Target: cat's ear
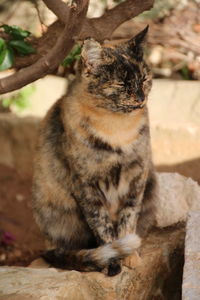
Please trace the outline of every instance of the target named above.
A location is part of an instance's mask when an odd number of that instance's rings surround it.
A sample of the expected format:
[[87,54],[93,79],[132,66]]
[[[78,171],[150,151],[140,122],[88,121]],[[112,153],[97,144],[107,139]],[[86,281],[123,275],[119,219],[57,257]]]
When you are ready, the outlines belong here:
[[93,39],[89,39],[85,40],[83,45],[81,55],[83,63],[89,72],[90,71],[95,70],[100,63],[101,63],[102,57],[102,48],[100,44]]
[[145,43],[147,38],[147,34],[149,26],[146,26],[144,29],[131,39],[126,43],[127,45],[127,50],[131,51],[136,58],[141,59],[142,59],[143,55],[143,47]]

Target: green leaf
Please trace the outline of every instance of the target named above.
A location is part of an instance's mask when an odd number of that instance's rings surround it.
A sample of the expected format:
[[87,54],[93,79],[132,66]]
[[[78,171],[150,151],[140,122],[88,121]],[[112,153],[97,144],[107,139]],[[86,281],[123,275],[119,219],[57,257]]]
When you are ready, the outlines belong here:
[[73,64],[73,61],[80,59],[81,47],[80,45],[75,45],[67,57],[63,60],[62,65],[65,67],[69,66],[72,62]]
[[0,38],[0,57],[2,52],[6,47],[6,43],[4,39]]
[[1,26],[0,27],[1,27],[5,30],[4,31],[12,36],[12,38],[19,40],[23,40],[30,35],[30,32],[25,30],[23,30],[19,27],[14,25],[15,26],[10,26],[5,24]]
[[9,34],[10,32],[10,30],[11,26],[4,24],[0,26],[0,28],[3,28],[5,32]]
[[75,59],[71,56],[67,56],[62,63],[63,66],[66,67],[70,65],[74,60]]
[[10,98],[4,98],[6,99],[2,99],[2,106],[6,108],[10,106],[12,101],[12,99]]
[[9,48],[5,48],[0,54],[0,71],[2,71],[10,68],[11,67],[12,67],[14,60],[13,50]]
[[81,54],[81,46],[79,45],[75,45],[72,50],[70,54],[73,56],[75,56]]
[[16,110],[21,111],[30,106],[29,97],[34,93],[36,89],[34,85],[30,85],[21,89],[15,94],[9,97],[5,98],[2,99],[2,103],[3,107],[7,108],[8,107],[18,109]]
[[36,51],[28,42],[21,40],[11,40],[10,42],[9,40],[9,45],[15,49],[15,50],[21,54],[25,55],[35,53]]
[[29,85],[29,86],[22,88],[20,92],[22,97],[27,98],[28,98],[34,93],[36,89],[34,85]]
[[81,55],[75,55],[74,58],[75,60],[79,60],[81,57]]
[[22,110],[28,107],[29,105],[28,99],[19,95],[19,97],[16,97],[15,102],[13,104],[20,110]]
[[181,69],[181,73],[183,77],[183,79],[188,80],[190,80],[191,79],[190,72],[187,66],[185,66]]

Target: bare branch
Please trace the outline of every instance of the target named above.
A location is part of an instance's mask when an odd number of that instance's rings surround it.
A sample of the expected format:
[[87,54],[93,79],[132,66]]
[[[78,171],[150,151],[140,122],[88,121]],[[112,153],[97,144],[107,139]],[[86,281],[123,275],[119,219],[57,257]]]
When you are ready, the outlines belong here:
[[[127,20],[136,16],[146,10],[150,9],[153,5],[154,0],[147,0],[142,2],[139,0],[128,0],[105,12],[103,16],[96,18],[86,19],[82,29],[77,39],[83,40],[87,37],[94,37],[97,41],[102,41],[110,38],[114,30],[120,25]],[[39,39],[33,41],[33,45],[37,50],[37,54],[33,54],[29,56],[25,57],[18,57],[15,64],[15,68],[22,68],[34,63],[48,52],[48,50],[52,48],[57,38],[61,33],[63,29],[63,25],[60,21],[56,21],[49,27],[47,33]],[[62,22],[66,22],[65,10],[66,12],[66,5],[63,1],[59,0],[43,0],[46,4],[58,17]]]
[[89,36],[90,37],[94,37],[97,41],[102,41],[106,39],[110,39],[112,34],[117,27],[126,21],[153,7],[154,0],[147,0],[143,1],[139,0],[126,0],[112,9],[106,11],[101,17],[97,18],[87,19],[81,32],[79,36],[80,40],[84,39]]
[[61,0],[43,0],[43,1],[50,10],[57,16],[59,20],[65,24],[67,22],[68,18],[69,10],[69,6]]
[[[87,19],[79,36],[79,39],[82,40],[87,37],[93,37],[98,40],[102,41],[110,38],[113,32],[119,25],[128,20],[138,15],[144,11],[152,8],[154,0],[147,0],[143,1],[139,0],[126,0],[126,1],[116,6],[112,9],[106,11],[101,17],[97,18]],[[42,0],[52,12],[53,11],[58,18],[61,22],[66,23],[67,17],[68,11],[69,13],[68,7],[63,1],[59,0],[55,1],[56,0]]]
[[50,52],[44,57],[39,60],[34,64],[28,67],[23,69],[16,73],[8,77],[4,78],[0,80],[0,94],[6,93],[22,87],[27,84],[32,82],[50,73],[55,69],[68,53],[72,47],[74,43],[74,37],[78,35],[80,31],[86,15],[88,7],[88,0],[76,0],[76,7],[75,5],[70,8],[68,21],[62,33],[58,39],[56,44]]
[[[77,39],[82,40],[88,37],[94,37],[97,41],[102,41],[105,39],[110,39],[113,32],[120,24],[136,16],[146,10],[150,9],[153,5],[154,0],[127,0],[107,11],[99,18],[85,19],[89,0],[76,0],[77,10],[70,8],[62,0],[43,0],[48,7],[55,13],[62,22],[66,24],[64,28],[62,23],[58,21],[50,26],[46,34],[39,39],[33,41],[33,45],[38,49],[37,54],[30,55],[29,57],[18,58],[15,66],[16,68],[27,67],[9,77],[0,80],[0,94],[2,94],[17,89],[50,73],[55,69],[68,53],[74,44],[74,36]],[[49,49],[53,49],[49,52],[48,54]]]

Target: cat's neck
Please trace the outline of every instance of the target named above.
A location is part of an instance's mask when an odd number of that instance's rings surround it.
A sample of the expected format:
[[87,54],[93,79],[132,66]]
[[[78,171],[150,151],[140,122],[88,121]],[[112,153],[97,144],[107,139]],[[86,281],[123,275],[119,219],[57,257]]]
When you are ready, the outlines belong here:
[[147,109],[146,107],[133,111],[129,113],[117,112],[110,111],[104,108],[99,107],[95,105],[95,96],[86,92],[86,88],[83,83],[83,85],[77,85],[76,88],[72,94],[68,99],[68,103],[65,109],[66,115],[70,113],[71,117],[70,119],[71,127],[77,129],[81,126],[85,128],[89,131],[95,136],[102,139],[103,141],[107,142],[114,147],[120,147],[124,145],[132,144],[133,140],[137,138],[139,129],[141,126],[147,122]]

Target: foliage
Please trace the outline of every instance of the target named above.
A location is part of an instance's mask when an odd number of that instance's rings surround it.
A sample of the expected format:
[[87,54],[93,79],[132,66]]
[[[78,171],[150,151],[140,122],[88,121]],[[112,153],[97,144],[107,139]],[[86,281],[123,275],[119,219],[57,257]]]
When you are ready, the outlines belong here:
[[183,79],[188,80],[192,79],[191,76],[190,72],[187,66],[185,66],[180,70],[181,76],[182,74]]
[[0,26],[9,37],[8,41],[0,37],[0,71],[2,71],[9,68],[13,66],[14,62],[14,55],[17,54],[22,55],[26,55],[31,54],[36,52],[34,48],[31,45],[26,39],[30,34],[30,32],[28,31],[22,30],[20,27],[16,26],[10,26],[5,24],[1,26]]
[[35,90],[35,86],[34,85],[30,85],[21,89],[21,90],[13,95],[9,96],[11,97],[4,98],[0,101],[2,101],[2,106],[5,108],[10,107],[8,108],[12,107],[16,108],[19,111],[21,111],[28,107],[29,107],[29,97],[33,94]]
[[67,67],[77,60],[81,59],[80,58],[81,50],[81,46],[78,44],[76,44],[73,48],[69,54],[64,60],[62,63],[63,66],[66,67]]

